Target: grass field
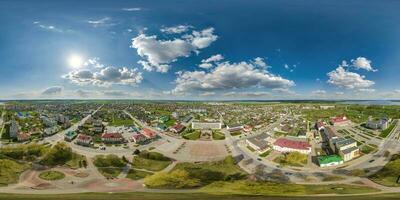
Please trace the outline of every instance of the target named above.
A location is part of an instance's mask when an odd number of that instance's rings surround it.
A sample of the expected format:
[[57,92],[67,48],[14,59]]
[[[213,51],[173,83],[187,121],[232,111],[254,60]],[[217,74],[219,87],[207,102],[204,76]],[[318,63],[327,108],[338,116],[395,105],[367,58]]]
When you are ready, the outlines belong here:
[[213,131],[212,134],[213,139],[216,140],[224,140],[225,139],[225,135],[222,133],[218,131]]
[[153,174],[153,173],[148,172],[144,171],[131,169],[128,173],[127,176],[127,178],[129,178],[133,180],[139,180],[144,178]]
[[60,180],[64,178],[65,176],[65,174],[61,172],[57,171],[46,171],[41,173],[40,172],[39,176],[41,179],[46,180],[52,181],[56,180]]
[[307,185],[287,184],[283,184],[267,182],[255,182],[243,180],[244,181],[226,182],[216,182],[202,188],[200,191],[207,193],[216,194],[226,194],[249,195],[303,195],[326,194],[347,194],[364,193],[375,192],[380,191],[375,189],[363,186],[347,185]]
[[306,197],[302,197],[298,196],[294,197],[263,196],[233,195],[216,195],[200,193],[153,193],[134,192],[130,193],[91,193],[73,194],[51,195],[9,194],[0,194],[0,200],[7,200],[11,199],[16,200],[46,200],[50,199],[65,200],[79,200],[83,199],[88,200],[110,200],[108,199],[117,200],[188,200],[186,199],[195,200],[205,200],[203,199],[212,200],[333,200],[331,199],[340,200],[364,200],[368,199],[381,200],[394,200],[399,198],[399,194],[364,195],[352,196],[345,196],[325,197],[321,196],[311,197],[313,196]]
[[6,159],[0,159],[0,186],[5,186],[9,184],[16,183],[21,173],[29,168],[29,165],[16,162],[12,160]]
[[195,140],[199,139],[201,134],[199,130],[198,132],[196,129],[196,131],[188,133],[182,136],[184,139],[191,140]]
[[385,165],[382,169],[371,177],[370,177],[373,181],[378,183],[379,184],[391,187],[399,187],[400,183],[396,183],[400,176],[400,155],[397,154],[392,157],[390,162]]
[[379,137],[386,138],[392,131],[396,125],[393,121],[388,128],[382,131],[380,135],[379,136]]
[[286,154],[276,157],[273,161],[280,164],[280,165],[287,166],[285,165],[292,166],[296,166],[300,167],[306,164],[308,159],[307,155],[296,152],[292,152],[287,154]]
[[159,171],[165,168],[172,163],[171,162],[171,161],[154,160],[150,159],[142,158],[138,156],[136,156],[133,161],[133,162],[132,166],[135,168],[143,169],[151,171]]

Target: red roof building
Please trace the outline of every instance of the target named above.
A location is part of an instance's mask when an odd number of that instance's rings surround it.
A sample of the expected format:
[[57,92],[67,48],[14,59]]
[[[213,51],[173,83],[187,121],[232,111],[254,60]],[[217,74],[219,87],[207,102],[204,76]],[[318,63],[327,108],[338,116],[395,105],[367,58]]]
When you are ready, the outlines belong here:
[[21,142],[29,140],[31,137],[31,133],[27,132],[18,132],[17,135],[17,140]]
[[174,133],[179,133],[183,131],[185,127],[186,126],[184,126],[181,124],[178,123],[176,124],[175,125],[171,127],[171,131],[176,132]]
[[155,132],[147,128],[145,128],[142,130],[142,134],[147,138],[151,139],[156,137],[157,135]]
[[351,121],[345,116],[339,116],[332,118],[330,121],[332,125],[346,125]]
[[101,137],[102,141],[108,143],[122,142],[123,141],[123,137],[121,133],[103,133]]
[[87,135],[81,134],[80,133],[77,137],[76,142],[77,144],[87,146],[88,144],[89,146],[92,141],[92,137]]
[[146,141],[147,139],[144,135],[139,133],[140,134],[135,134],[132,136],[130,140],[136,143],[138,143]]
[[311,153],[311,146],[308,142],[304,141],[296,140],[285,138],[278,138],[273,144],[273,149],[277,151],[284,152],[297,152],[305,154],[307,154]]

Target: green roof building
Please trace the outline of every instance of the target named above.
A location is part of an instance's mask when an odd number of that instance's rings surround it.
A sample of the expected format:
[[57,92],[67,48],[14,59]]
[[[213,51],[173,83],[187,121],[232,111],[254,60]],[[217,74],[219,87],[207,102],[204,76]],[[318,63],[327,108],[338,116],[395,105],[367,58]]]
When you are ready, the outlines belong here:
[[78,134],[74,131],[67,131],[69,132],[65,133],[64,139],[67,141],[72,141],[77,135]]
[[325,156],[322,156],[318,157],[319,166],[322,167],[327,167],[336,166],[342,164],[343,164],[343,160],[340,156],[336,155],[329,155]]

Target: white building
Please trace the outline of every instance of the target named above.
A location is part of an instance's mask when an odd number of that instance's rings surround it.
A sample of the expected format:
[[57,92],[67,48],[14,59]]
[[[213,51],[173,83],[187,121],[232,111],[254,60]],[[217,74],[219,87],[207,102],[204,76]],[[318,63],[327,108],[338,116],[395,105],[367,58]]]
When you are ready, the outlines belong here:
[[222,123],[220,122],[192,122],[192,129],[221,129],[222,127]]
[[369,117],[369,119],[367,123],[366,122],[366,127],[373,129],[379,129],[383,130],[388,128],[389,122],[389,120],[384,118],[377,120],[375,120],[371,117]]
[[17,122],[18,121],[12,120],[10,126],[9,130],[9,134],[10,138],[17,138],[17,135],[19,131],[19,126]]

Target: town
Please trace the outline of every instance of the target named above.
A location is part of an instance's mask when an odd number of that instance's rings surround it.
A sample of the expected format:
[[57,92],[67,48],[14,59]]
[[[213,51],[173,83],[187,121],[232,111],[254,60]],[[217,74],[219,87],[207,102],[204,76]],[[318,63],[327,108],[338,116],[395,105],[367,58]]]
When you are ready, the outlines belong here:
[[216,190],[209,185],[230,179],[224,186],[228,188],[232,181],[260,180],[282,184],[348,184],[357,182],[359,187],[367,191],[399,191],[394,186],[400,186],[400,176],[393,165],[399,162],[400,138],[399,120],[400,116],[400,106],[360,105],[354,104],[315,102],[272,103],[222,102],[179,102],[167,101],[163,102],[141,101],[77,101],[10,101],[1,105],[0,133],[1,137],[0,150],[1,160],[0,169],[15,166],[0,174],[1,191],[12,192],[23,191],[29,193],[38,191],[89,192],[119,191],[150,190],[154,188],[203,188]]

